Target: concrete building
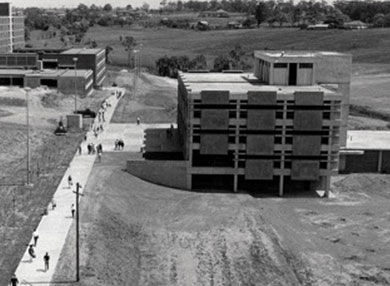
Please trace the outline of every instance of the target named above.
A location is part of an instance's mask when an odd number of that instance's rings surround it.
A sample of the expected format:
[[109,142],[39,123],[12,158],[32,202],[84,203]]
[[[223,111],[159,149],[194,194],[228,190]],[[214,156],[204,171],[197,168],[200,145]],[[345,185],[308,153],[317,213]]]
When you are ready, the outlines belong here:
[[63,69],[53,70],[40,70],[0,69],[0,86],[14,86],[35,88],[41,86],[58,89],[58,91],[64,94],[76,94],[83,96],[87,96],[91,94],[93,90],[93,72],[90,70],[67,70]]
[[[27,49],[18,49],[14,51],[18,54],[38,54],[37,67],[40,69],[74,69],[75,67],[78,69],[92,70],[93,74],[93,86],[96,87],[102,86],[106,75],[106,64],[105,49],[88,49],[82,48],[60,49],[34,49],[29,48]],[[76,57],[78,62],[73,61]]]
[[[329,52],[299,52],[255,51],[255,74],[231,73],[180,73],[178,91],[178,113],[177,118],[179,146],[182,146],[184,164],[172,161],[171,168],[176,167],[177,173],[184,171],[186,189],[221,189],[234,191],[247,190],[277,194],[281,196],[286,193],[302,190],[325,190],[328,196],[331,176],[338,173],[340,147],[346,145],[346,133],[351,65],[352,55]],[[164,146],[153,143],[149,148],[147,136],[145,150],[164,150]],[[128,170],[134,170],[133,166],[128,163]],[[148,169],[151,174],[152,170],[148,161]]]
[[13,52],[13,49],[18,48],[23,48],[25,44],[24,31],[25,30],[24,23],[24,15],[18,15],[12,12],[12,8],[9,2],[2,2],[0,5],[0,53],[4,53]]

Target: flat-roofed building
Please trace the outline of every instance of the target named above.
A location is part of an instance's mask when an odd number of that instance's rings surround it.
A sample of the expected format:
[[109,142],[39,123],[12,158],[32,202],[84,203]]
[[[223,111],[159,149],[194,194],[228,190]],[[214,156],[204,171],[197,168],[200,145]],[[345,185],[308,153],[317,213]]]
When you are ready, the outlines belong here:
[[12,12],[12,8],[9,2],[2,2],[0,5],[0,53],[7,53],[12,51],[17,48],[23,48],[25,44],[25,35],[24,16],[22,15],[15,14]]
[[0,86],[12,86],[36,88],[42,86],[46,86],[49,88],[53,88],[64,94],[75,94],[83,96],[87,96],[91,94],[93,90],[93,72],[90,70],[66,70],[62,69],[54,70],[51,69],[47,70],[40,70],[4,69],[0,69]]
[[296,191],[304,189],[329,191],[330,177],[338,172],[340,146],[344,146],[348,111],[351,59],[351,55],[329,52],[255,51],[255,74],[233,73],[180,73],[178,92],[178,131],[186,164],[186,185],[188,189],[222,189],[236,191],[244,190],[269,191],[282,195],[286,192]]

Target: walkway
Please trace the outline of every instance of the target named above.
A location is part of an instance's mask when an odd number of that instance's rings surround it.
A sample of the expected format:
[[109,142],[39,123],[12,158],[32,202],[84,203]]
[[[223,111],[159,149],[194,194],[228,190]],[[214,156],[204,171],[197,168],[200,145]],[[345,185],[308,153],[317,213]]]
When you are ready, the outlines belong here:
[[[96,155],[87,155],[87,144],[92,143],[96,145],[104,141],[106,130],[99,134],[98,138],[95,138],[92,131],[87,132],[87,141],[82,142],[81,146],[82,150],[82,155],[76,153],[58,187],[53,197],[57,205],[54,211],[50,204],[48,207],[48,214],[42,217],[37,229],[39,236],[37,245],[34,249],[37,258],[31,260],[29,255],[27,249],[16,271],[16,275],[21,285],[31,285],[35,284],[44,285],[49,285],[51,281],[69,230],[73,220],[71,213],[71,207],[75,202],[75,183],[79,182],[81,186],[85,186],[94,163]],[[115,95],[111,95],[106,101],[112,105],[105,110],[105,123],[103,123],[104,130],[108,129],[111,118],[115,110],[118,100]],[[50,269],[45,272],[43,257],[47,251],[50,256]],[[71,175],[73,182],[73,186],[69,188],[68,183],[68,176]],[[79,193],[83,193],[83,188],[81,188]],[[123,90],[118,87],[117,90]],[[97,122],[98,118],[94,120]]]

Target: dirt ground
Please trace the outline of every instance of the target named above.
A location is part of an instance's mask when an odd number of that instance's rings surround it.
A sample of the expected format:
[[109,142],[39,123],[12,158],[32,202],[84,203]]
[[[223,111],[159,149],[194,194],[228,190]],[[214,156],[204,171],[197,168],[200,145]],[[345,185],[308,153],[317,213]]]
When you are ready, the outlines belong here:
[[[63,285],[292,285],[390,285],[389,213],[390,191],[390,177],[381,175],[355,175],[335,177],[333,182],[336,199],[321,199],[314,193],[288,194],[285,199],[258,194],[204,193],[177,190],[154,185],[141,180],[123,171],[125,160],[134,155],[106,154],[101,164],[95,164],[81,206],[81,282]],[[55,281],[74,281],[74,228],[71,229],[56,270]]]
[[[136,85],[136,91],[135,96],[128,94],[119,102],[114,115],[111,121],[113,123],[134,123],[138,117],[145,123],[172,123],[176,122],[177,94],[177,81],[173,79],[159,77],[147,73],[143,73],[137,78]],[[133,74],[123,70],[124,71],[113,74],[114,78],[112,81],[114,81],[120,86],[126,87],[130,93],[133,87]]]
[[[74,96],[65,96],[44,88],[35,89],[29,94],[30,112],[31,176],[34,186],[30,188],[25,187],[26,177],[26,96],[24,91],[15,87],[0,87],[0,201],[0,285],[6,285],[23,254],[32,232],[39,222],[44,208],[50,201],[55,190],[78,146],[84,136],[82,132],[69,133],[65,136],[57,136],[53,134],[59,120],[65,120],[65,115],[72,112],[74,105]],[[90,107],[94,110],[108,94],[103,91],[96,91],[92,97],[78,99],[78,104],[80,108]]]

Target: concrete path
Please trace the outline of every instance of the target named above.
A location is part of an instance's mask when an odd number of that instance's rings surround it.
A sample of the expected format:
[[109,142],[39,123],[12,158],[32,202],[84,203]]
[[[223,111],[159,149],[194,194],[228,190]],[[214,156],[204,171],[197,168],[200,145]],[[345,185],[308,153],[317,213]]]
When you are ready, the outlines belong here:
[[[96,138],[91,130],[87,134],[87,141],[82,142],[81,146],[82,150],[82,155],[76,153],[58,187],[53,197],[57,206],[53,211],[51,203],[48,207],[48,214],[42,217],[37,229],[39,236],[37,245],[34,249],[36,255],[36,259],[30,259],[27,248],[22,258],[16,271],[16,275],[21,285],[32,285],[36,284],[43,285],[49,285],[51,281],[69,230],[73,220],[71,213],[71,207],[75,202],[75,185],[77,181],[84,187],[86,184],[94,163],[96,155],[87,155],[87,144],[92,143],[96,144],[107,141],[103,149],[108,148],[108,139],[104,131]],[[103,123],[104,130],[109,129],[109,122],[112,116],[118,101],[115,95],[111,95],[107,100],[111,105],[105,112],[105,123]],[[50,256],[50,269],[44,272],[44,262],[43,258],[47,251]],[[68,187],[68,176],[71,175],[73,180],[73,187]],[[79,191],[82,193],[84,188]],[[112,147],[114,143],[110,143]],[[118,87],[117,90],[122,90]],[[98,118],[94,120],[97,122]]]

